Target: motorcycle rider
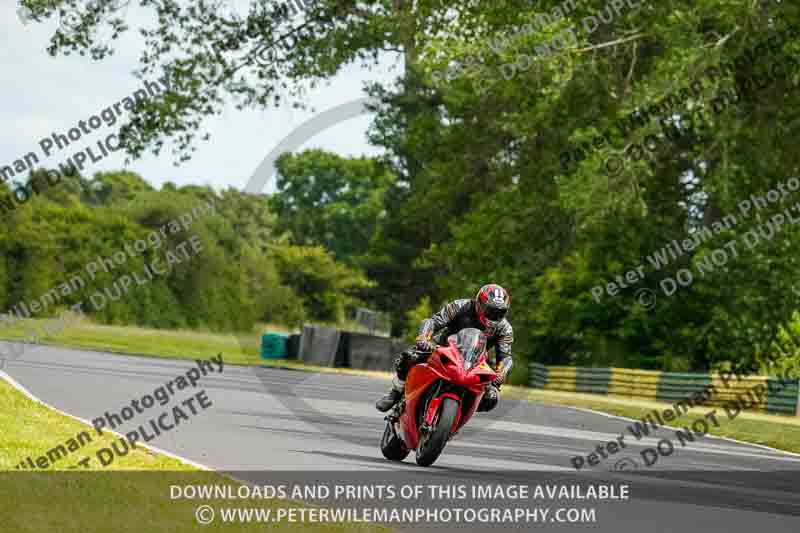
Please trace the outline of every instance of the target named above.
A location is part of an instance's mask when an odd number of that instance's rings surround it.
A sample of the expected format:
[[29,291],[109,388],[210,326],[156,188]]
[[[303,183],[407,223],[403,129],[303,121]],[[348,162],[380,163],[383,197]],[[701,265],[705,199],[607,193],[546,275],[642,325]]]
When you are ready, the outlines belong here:
[[499,402],[499,388],[506,379],[512,367],[511,346],[513,342],[513,329],[505,317],[509,309],[511,300],[507,291],[497,284],[489,284],[482,287],[474,299],[459,299],[449,303],[431,317],[422,321],[416,339],[416,353],[412,350],[407,350],[394,360],[396,373],[391,390],[376,402],[376,408],[382,412],[389,411],[401,398],[404,392],[405,379],[411,367],[425,360],[435,349],[437,345],[447,345],[447,337],[465,328],[475,328],[481,330],[487,338],[487,350],[494,346],[496,353],[496,372],[498,377],[487,387],[477,411],[491,411]]

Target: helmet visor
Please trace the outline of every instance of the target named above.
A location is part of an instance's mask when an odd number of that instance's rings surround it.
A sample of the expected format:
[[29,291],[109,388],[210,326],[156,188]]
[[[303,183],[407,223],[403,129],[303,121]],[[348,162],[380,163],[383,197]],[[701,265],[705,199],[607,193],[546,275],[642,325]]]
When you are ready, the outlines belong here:
[[503,308],[489,307],[491,308],[486,309],[485,314],[487,318],[492,321],[500,321],[505,317],[507,313],[507,309]]

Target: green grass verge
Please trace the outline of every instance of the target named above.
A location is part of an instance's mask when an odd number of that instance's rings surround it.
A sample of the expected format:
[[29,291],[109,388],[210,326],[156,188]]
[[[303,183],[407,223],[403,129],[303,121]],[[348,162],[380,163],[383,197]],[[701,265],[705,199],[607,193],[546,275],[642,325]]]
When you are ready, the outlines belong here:
[[[195,508],[200,505],[208,505],[216,509],[223,507],[240,507],[272,509],[299,505],[277,500],[187,500],[170,498],[170,485],[230,485],[236,488],[239,484],[215,473],[198,470],[173,459],[138,448],[104,468],[95,461],[89,463],[89,468],[78,471],[68,468],[76,463],[70,459],[91,455],[102,447],[108,447],[117,438],[109,434],[97,436],[90,426],[60,414],[28,398],[4,381],[0,380],[0,509],[0,530],[18,533],[68,532],[179,533],[194,531],[264,531],[265,527],[271,531],[356,532],[389,531],[383,527],[367,524],[307,524],[293,523],[247,524],[222,524],[217,521],[207,526],[200,526],[195,519]],[[38,457],[57,444],[62,443],[84,431],[90,431],[93,441],[56,462],[48,472],[15,471],[16,466],[27,457]]]

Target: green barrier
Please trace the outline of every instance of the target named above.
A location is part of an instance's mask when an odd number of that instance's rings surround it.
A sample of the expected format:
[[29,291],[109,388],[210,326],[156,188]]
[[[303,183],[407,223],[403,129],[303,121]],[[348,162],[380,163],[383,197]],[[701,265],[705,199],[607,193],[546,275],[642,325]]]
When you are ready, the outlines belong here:
[[686,400],[696,395],[711,395],[709,405],[721,405],[744,398],[745,402],[754,387],[769,384],[767,397],[754,409],[777,414],[800,415],[800,384],[797,379],[786,381],[764,376],[749,376],[737,382],[723,382],[718,374],[665,372],[614,368],[559,367],[549,367],[533,362],[529,366],[529,386],[534,388],[573,392],[620,395],[672,403]]
[[612,373],[612,369],[608,368],[594,368],[578,367],[576,371],[576,383],[575,392],[581,392],[607,394]]
[[546,366],[533,362],[530,365],[530,386],[534,388],[543,389],[548,381],[548,371]]
[[709,374],[693,373],[662,372],[658,384],[656,395],[657,400],[668,402],[680,401],[689,398],[694,394],[699,394],[703,392],[712,385],[712,378]]
[[283,359],[287,357],[287,339],[288,335],[280,333],[267,333],[262,336],[261,351],[261,359]]
[[767,412],[790,414],[800,414],[800,407],[798,407],[798,387],[799,385],[797,381],[786,383],[780,381],[774,378],[769,378],[769,382],[767,406]]

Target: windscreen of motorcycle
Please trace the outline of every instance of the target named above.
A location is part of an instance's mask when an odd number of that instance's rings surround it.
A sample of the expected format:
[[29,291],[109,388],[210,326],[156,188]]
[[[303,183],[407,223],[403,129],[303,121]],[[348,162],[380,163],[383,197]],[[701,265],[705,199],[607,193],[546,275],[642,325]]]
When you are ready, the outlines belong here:
[[457,346],[464,360],[464,365],[465,369],[470,369],[479,359],[486,349],[486,338],[478,329],[472,328],[464,328],[456,334],[449,337]]

